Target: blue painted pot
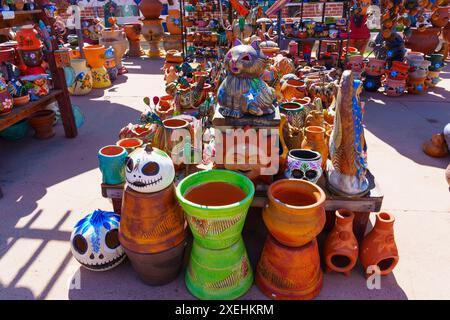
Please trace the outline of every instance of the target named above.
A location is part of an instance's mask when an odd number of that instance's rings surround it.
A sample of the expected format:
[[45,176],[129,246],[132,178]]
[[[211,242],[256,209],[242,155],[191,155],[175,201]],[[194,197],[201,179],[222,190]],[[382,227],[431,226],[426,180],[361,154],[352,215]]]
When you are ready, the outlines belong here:
[[125,148],[118,146],[113,145],[109,145],[100,149],[98,153],[99,164],[99,168],[102,173],[103,178],[102,180],[104,184],[114,185],[124,183],[125,181],[125,160],[128,155],[128,153]]
[[28,134],[30,126],[27,120],[25,119],[1,131],[0,132],[0,137],[1,137],[7,140],[18,140],[26,137]]

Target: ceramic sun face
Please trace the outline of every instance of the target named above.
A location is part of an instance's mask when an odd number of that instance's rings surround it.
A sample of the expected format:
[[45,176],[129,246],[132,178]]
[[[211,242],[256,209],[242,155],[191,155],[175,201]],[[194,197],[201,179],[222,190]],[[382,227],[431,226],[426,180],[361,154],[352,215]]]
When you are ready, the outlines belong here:
[[120,216],[113,212],[108,212],[100,210],[96,210],[79,221],[74,228],[71,235],[71,251],[75,259],[86,268],[93,271],[103,271],[111,269],[120,264],[126,257],[124,251],[119,242],[118,235]]
[[125,172],[127,184],[130,188],[138,192],[145,193],[150,193],[157,192],[166,188],[173,183],[175,175],[175,171],[172,159],[164,152],[156,148],[148,147],[144,148],[138,148],[129,155],[126,161],[126,168]]

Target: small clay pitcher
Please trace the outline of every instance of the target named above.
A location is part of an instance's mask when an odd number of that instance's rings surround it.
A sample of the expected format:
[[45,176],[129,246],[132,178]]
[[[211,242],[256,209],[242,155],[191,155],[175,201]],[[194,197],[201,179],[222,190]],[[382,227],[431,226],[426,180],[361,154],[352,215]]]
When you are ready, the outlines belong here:
[[386,275],[393,271],[399,260],[399,257],[394,235],[394,231],[393,227],[395,219],[392,214],[384,212],[376,213],[376,222],[374,227],[364,238],[361,244],[359,258],[364,268],[364,272],[367,276],[373,273],[375,271],[368,268],[374,265],[378,267],[381,275]]
[[305,128],[304,134],[305,136],[302,145],[302,149],[307,149],[316,151],[320,153],[322,157],[322,162],[321,166],[324,171],[326,167],[326,162],[328,158],[328,147],[325,141],[325,130],[323,127],[315,126],[309,126]]
[[258,287],[267,297],[277,300],[309,300],[314,298],[320,293],[323,282],[323,274],[320,265],[320,257],[316,238],[301,247],[289,247],[282,244],[269,235],[266,241],[258,264],[255,278],[255,282]]
[[352,211],[345,209],[341,209],[336,211],[335,225],[331,232],[327,236],[324,246],[323,254],[327,268],[327,272],[330,271],[342,272],[346,275],[350,275],[350,272],[356,264],[358,257],[358,243],[353,231],[353,226],[354,214]]
[[48,139],[54,136],[55,132],[53,127],[55,119],[55,112],[51,110],[42,110],[34,113],[29,119],[29,123],[35,131],[34,137],[38,139]]
[[307,95],[305,83],[301,80],[293,79],[289,79],[282,84],[281,88],[281,92],[284,99],[289,100],[301,98],[303,98]]
[[305,180],[289,179],[283,179],[275,182],[270,185],[268,191],[268,204],[263,211],[263,219],[266,226],[273,237],[286,246],[297,247],[304,245],[314,239],[321,231],[325,223],[325,212],[324,208],[325,194],[321,188],[314,184]]

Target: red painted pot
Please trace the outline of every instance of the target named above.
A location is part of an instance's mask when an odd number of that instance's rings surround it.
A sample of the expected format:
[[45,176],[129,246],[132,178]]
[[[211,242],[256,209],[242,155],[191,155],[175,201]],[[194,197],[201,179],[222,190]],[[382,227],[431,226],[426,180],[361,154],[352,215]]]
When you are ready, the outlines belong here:
[[19,49],[28,50],[36,50],[42,47],[42,42],[39,40],[37,31],[35,30],[33,25],[25,25],[20,28],[16,33],[16,40],[18,41],[18,45]]

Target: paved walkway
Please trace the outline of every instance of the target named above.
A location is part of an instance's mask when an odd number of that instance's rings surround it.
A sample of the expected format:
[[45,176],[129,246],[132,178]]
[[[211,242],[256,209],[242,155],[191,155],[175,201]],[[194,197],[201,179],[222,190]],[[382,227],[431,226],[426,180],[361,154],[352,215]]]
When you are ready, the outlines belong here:
[[[73,103],[81,108],[87,119],[76,139],[65,139],[61,124],[57,128],[57,137],[47,141],[39,141],[30,137],[18,142],[0,141],[0,182],[5,196],[0,202],[0,299],[194,299],[185,289],[183,273],[171,284],[161,287],[149,287],[140,282],[128,261],[112,271],[96,273],[83,269],[71,256],[68,242],[73,225],[83,216],[97,208],[110,210],[111,205],[100,193],[101,174],[97,167],[97,152],[100,147],[115,142],[119,130],[128,123],[136,121],[144,107],[143,96],[163,95],[162,61],[149,61],[129,60],[126,65],[131,73],[121,77],[108,91],[96,90],[86,97],[73,97]],[[396,215],[396,238],[400,254],[400,262],[392,275],[382,278],[381,290],[368,290],[360,267],[356,268],[350,277],[334,274],[325,275],[323,288],[318,299],[450,299],[450,293],[450,231],[450,202],[449,189],[444,177],[444,169],[450,161],[450,157],[439,159],[429,158],[421,152],[421,144],[435,132],[439,132],[450,119],[450,93],[443,88],[450,88],[450,68],[441,74],[444,78],[439,87],[422,96],[406,95],[400,98],[387,98],[379,94],[368,95],[365,116],[369,166],[385,193],[383,209]],[[252,262],[255,267],[265,236],[265,231],[258,212],[252,212],[247,220],[244,235]],[[265,298],[254,285],[244,299]],[[81,288],[69,290],[68,283],[72,281]]]

